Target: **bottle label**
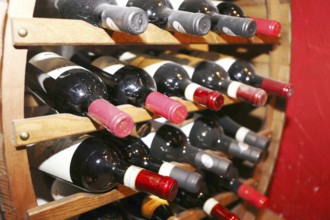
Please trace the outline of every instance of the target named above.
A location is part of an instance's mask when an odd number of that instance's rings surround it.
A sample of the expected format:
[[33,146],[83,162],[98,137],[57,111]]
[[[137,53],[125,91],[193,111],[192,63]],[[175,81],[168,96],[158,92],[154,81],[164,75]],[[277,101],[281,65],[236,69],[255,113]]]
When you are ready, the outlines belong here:
[[178,32],[183,33],[187,33],[187,32],[184,28],[178,21],[174,21],[172,24],[173,28]]
[[141,171],[142,170],[143,170],[142,168],[132,165],[126,170],[123,182],[125,186],[129,187],[133,189],[136,189],[136,181],[137,177]]
[[244,127],[240,127],[237,131],[235,135],[235,138],[237,141],[244,142],[244,140],[247,134],[250,130],[249,129]]
[[174,10],[178,10],[183,2],[185,1],[183,0],[171,0],[168,2],[170,2]]
[[67,71],[74,69],[86,69],[73,63],[72,62],[57,54],[52,52],[43,52],[36,55],[29,60],[29,63],[35,66],[39,69],[46,73],[54,79],[57,79],[59,76]]
[[[121,31],[120,29],[110,17],[107,17],[105,20],[105,24],[107,25],[103,28],[109,29],[111,30],[120,32]],[[104,22],[103,25],[101,26],[104,26]]]
[[159,206],[164,205],[169,205],[169,203],[165,200],[161,199],[158,197],[154,195],[147,195],[143,200],[142,202],[141,209],[142,216],[147,218],[148,219],[152,219],[152,214],[153,216],[154,212]]
[[119,6],[123,7],[127,6],[127,4],[129,0],[116,0],[116,4]]
[[226,57],[226,58],[219,59],[215,61],[216,63],[222,67],[224,67],[222,68],[226,71],[228,71],[232,65],[236,60],[235,59],[230,57]]
[[219,205],[219,202],[213,198],[208,198],[210,199],[206,200],[203,206],[203,211],[209,215],[211,215],[212,210],[218,203]]
[[190,101],[194,101],[194,95],[196,90],[201,87],[201,86],[195,83],[191,83],[186,87],[185,92],[185,98]]
[[212,2],[214,6],[217,6],[221,4],[222,3],[224,2],[222,1],[212,1],[214,0],[210,1]]
[[208,168],[212,168],[214,164],[213,159],[210,155],[206,154],[202,154],[201,159],[201,161],[204,167]]
[[158,172],[158,174],[165,176],[170,176],[170,174],[175,166],[176,165],[167,162],[163,162],[163,163],[160,168]]
[[144,137],[141,138],[141,139],[150,150],[153,141],[156,134],[155,132],[152,132],[150,133]]
[[57,141],[49,141],[33,146],[29,152],[30,160],[32,166],[37,168],[42,171],[67,181],[72,182],[70,173],[70,169],[72,158],[76,150],[83,141],[89,137],[85,137],[83,138],[79,138],[73,142],[69,139],[66,141],[61,140],[61,142]]
[[190,123],[185,125],[180,128],[183,133],[188,137],[189,137],[191,131],[193,126],[194,126],[194,122],[192,122]]
[[167,63],[174,63],[171,61],[166,61],[159,59],[141,55],[138,56],[134,54],[129,52],[124,52],[119,58],[119,60],[130,63],[132,65],[137,66],[143,69],[152,77],[154,76],[154,75],[161,66]]
[[228,85],[227,94],[228,96],[233,98],[237,98],[237,92],[239,88],[242,84],[242,83],[234,81],[230,81],[232,82]]
[[94,60],[91,64],[92,65],[99,68],[108,73],[112,75],[114,75],[117,71],[123,67],[124,67],[124,63],[123,65],[118,59],[108,56],[102,56]]
[[222,30],[225,34],[233,36],[237,36],[231,29],[227,27],[223,27]]
[[250,146],[247,144],[242,142],[238,142],[238,145],[240,149],[240,151],[244,151],[248,150]]

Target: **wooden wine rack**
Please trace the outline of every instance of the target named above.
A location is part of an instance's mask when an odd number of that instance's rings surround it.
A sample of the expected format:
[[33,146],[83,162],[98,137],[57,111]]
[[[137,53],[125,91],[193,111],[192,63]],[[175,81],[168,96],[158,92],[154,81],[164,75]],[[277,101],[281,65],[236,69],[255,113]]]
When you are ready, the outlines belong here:
[[[135,193],[132,189],[121,186],[110,192],[102,194],[79,193],[38,207],[31,178],[26,149],[28,145],[36,142],[78,134],[82,134],[100,129],[90,119],[69,114],[52,115],[29,118],[24,118],[24,91],[25,69],[28,49],[35,46],[59,46],[68,45],[75,46],[88,45],[92,46],[103,45],[131,44],[156,45],[175,45],[207,49],[212,45],[271,45],[271,49],[265,54],[256,57],[252,60],[257,70],[265,75],[287,83],[290,75],[291,23],[290,19],[291,7],[289,0],[241,0],[237,2],[244,10],[247,15],[278,20],[282,25],[282,34],[280,38],[271,38],[258,36],[247,39],[220,35],[212,32],[202,37],[168,32],[150,24],[146,32],[138,36],[134,36],[122,33],[110,33],[82,21],[51,18],[33,18],[36,0],[0,0],[0,53],[1,93],[0,176],[0,193],[2,214],[5,219],[66,219]],[[255,186],[259,192],[266,193],[271,178],[279,147],[285,116],[285,101],[273,96],[265,109],[263,128],[260,132],[270,137],[272,141],[268,154],[264,161],[258,164],[253,176],[248,180],[249,184]],[[130,114],[136,122],[148,121],[156,116],[142,109],[128,105],[118,106]],[[241,219],[254,219],[261,214],[244,203],[236,211]],[[199,219],[206,216],[203,212],[198,210],[188,210],[178,215],[179,219]],[[232,193],[222,193],[215,197],[224,205],[230,204],[238,198]],[[203,107],[180,99],[188,107],[189,112],[198,111]],[[226,99],[226,106],[237,101]]]

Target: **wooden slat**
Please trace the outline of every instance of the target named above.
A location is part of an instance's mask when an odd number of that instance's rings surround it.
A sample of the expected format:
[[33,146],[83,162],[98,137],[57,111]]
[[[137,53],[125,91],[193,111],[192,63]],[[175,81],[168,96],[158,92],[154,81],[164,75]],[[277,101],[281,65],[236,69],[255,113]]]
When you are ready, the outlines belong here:
[[147,30],[142,34],[138,35],[134,35],[118,32],[110,32],[92,25],[81,20],[58,19],[44,18],[12,18],[12,24],[13,28],[12,33],[13,41],[15,46],[36,46],[47,45],[52,46],[75,45],[112,45],[120,43],[123,44],[135,43],[140,44],[169,44],[194,43],[203,44],[240,43],[273,43],[275,39],[261,38],[257,36],[249,38],[235,37],[227,35],[210,32],[204,36],[196,36],[188,34],[176,33],[172,33],[159,28],[152,24],[149,24]]
[[[13,120],[14,146],[21,146],[35,143],[37,142],[66,137],[72,135],[82,134],[99,130],[104,129],[90,119],[86,117],[79,116],[63,113],[65,114],[57,114],[30,118]],[[117,107],[128,113],[133,119],[135,123],[147,121],[159,116],[153,114],[142,108],[140,108],[130,105],[122,105]],[[175,97],[171,97],[177,100],[184,104],[187,108],[189,112],[193,112],[198,111],[205,108],[204,106],[188,101]],[[225,104],[227,105],[237,101],[229,98],[225,98]],[[24,133],[29,133],[29,138],[25,139],[20,136]]]
[[28,218],[31,220],[57,219],[67,219],[78,215],[85,212],[89,211],[117,200],[136,193],[137,192],[133,190],[124,186],[119,186],[118,189],[115,189],[107,193],[100,194],[84,193],[77,193],[55,201],[50,202],[46,204],[32,208],[27,211]]

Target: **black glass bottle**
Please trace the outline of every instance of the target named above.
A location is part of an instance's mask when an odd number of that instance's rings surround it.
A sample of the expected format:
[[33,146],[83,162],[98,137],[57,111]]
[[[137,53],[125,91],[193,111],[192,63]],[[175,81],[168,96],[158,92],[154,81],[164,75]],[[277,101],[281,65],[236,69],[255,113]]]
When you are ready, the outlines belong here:
[[225,158],[220,157],[209,153],[195,147],[190,144],[186,135],[178,128],[172,125],[164,124],[154,121],[153,122],[153,126],[156,131],[150,133],[141,139],[150,149],[151,154],[156,158],[169,162],[174,161],[178,162],[187,163],[200,168],[209,170],[218,174],[226,176],[230,172],[232,165],[231,161]]
[[171,3],[167,0],[154,0],[150,1],[142,0],[128,0],[127,6],[131,6],[138,7],[142,9],[148,14],[149,22],[154,24],[163,29],[164,29],[176,32],[187,33],[201,36],[206,34],[209,32],[211,25],[210,19],[202,13],[194,13],[175,10],[172,7]]
[[74,137],[43,142],[32,147],[28,151],[29,160],[31,167],[38,169],[55,177],[63,180],[89,192],[100,193],[114,189],[120,183],[137,190],[148,192],[169,200],[173,200],[177,192],[178,188],[177,182],[170,177],[166,177],[124,162],[116,151],[111,146],[100,139],[89,136],[84,136],[80,137]]
[[210,116],[194,114],[194,118],[193,121],[185,125],[180,128],[187,136],[189,138],[189,142],[194,146],[196,146],[201,149],[208,149],[217,151],[221,151],[230,155],[241,159],[250,161],[254,163],[258,163],[262,159],[263,151],[259,148],[245,144],[246,143],[239,142],[225,135],[222,126],[215,120]]
[[196,192],[200,189],[202,181],[202,177],[199,173],[186,170],[181,168],[177,166],[172,163],[164,162],[158,158],[153,157],[150,152],[149,148],[145,145],[141,139],[133,136],[129,136],[125,138],[118,138],[114,136],[104,132],[98,132],[96,135],[100,137],[106,141],[117,150],[123,160],[129,163],[146,169],[157,173],[163,176],[168,176],[174,179],[178,182],[179,187],[191,192]]
[[111,56],[103,56],[92,51],[82,50],[71,57],[72,61],[92,71],[100,77],[106,86],[110,95],[109,98],[111,102],[117,105],[122,104],[131,104],[135,106],[142,107],[156,114],[164,117],[174,123],[181,123],[187,117],[187,109],[183,104],[156,91],[157,90],[155,81],[149,74],[142,69],[132,65],[126,64]]
[[163,51],[165,52],[159,54],[158,57],[169,60],[173,61],[182,65],[182,67],[186,70],[193,82],[197,83],[211,89],[216,90],[232,98],[238,99],[246,102],[256,106],[262,106],[266,104],[267,98],[267,94],[264,90],[247,85],[236,81],[232,81],[229,76],[227,72],[219,65],[214,62],[191,56],[185,54],[168,51]]
[[208,189],[205,181],[200,192],[196,193],[187,192],[187,191],[180,189],[179,190],[175,199],[174,200],[175,203],[182,207],[186,209],[191,209],[200,208],[208,215],[214,218],[214,219],[223,220],[238,220],[239,218],[233,213],[232,213],[224,207],[215,199],[214,199],[212,194]]
[[294,90],[293,86],[289,83],[283,83],[279,81],[259,75],[256,73],[255,69],[251,63],[245,60],[239,59],[229,56],[224,55],[219,53],[210,51],[208,52],[197,50],[190,50],[184,49],[179,52],[183,53],[198,57],[215,62],[224,68],[225,71],[227,71],[231,79],[237,81],[265,90],[267,92],[275,94],[284,97],[288,98],[288,97],[292,96]]
[[191,81],[187,72],[178,64],[174,62],[165,60],[158,58],[153,57],[143,53],[128,51],[115,51],[114,56],[119,58],[120,60],[139,67],[144,69],[148,74],[152,76],[156,82],[158,91],[168,96],[175,96],[183,98],[204,105],[209,108],[213,110],[219,110],[222,106],[224,102],[224,98],[222,94],[217,91],[212,90]]
[[43,52],[37,54],[31,58],[27,64],[27,74],[25,83],[28,91],[35,95],[57,111],[61,113],[70,113],[83,116],[88,116],[96,122],[102,125],[108,130],[117,136],[123,137],[128,135],[132,131],[134,124],[133,119],[125,112],[120,110],[109,102],[107,102],[109,95],[103,82],[99,77],[90,71],[67,60],[63,57],[51,52]]
[[139,34],[143,33],[146,29],[148,24],[148,18],[146,12],[137,7],[131,8],[133,7],[117,6],[116,0],[56,0],[55,5],[63,18],[70,19],[80,19],[90,23],[96,26],[111,30],[116,31],[126,32],[132,34]]
[[246,37],[251,37],[255,35],[256,29],[256,22],[250,18],[246,18],[236,17],[225,15],[219,14],[218,10],[211,1],[207,0],[169,0],[172,4],[175,9],[185,11],[202,13],[210,16],[211,22],[211,30],[218,33],[237,36]]
[[[262,18],[248,16],[256,22],[257,26],[256,30],[256,34],[259,34],[268,36],[277,37],[280,35],[281,29],[281,23],[275,20],[264,19]],[[232,16],[241,17],[243,18],[246,17],[242,9],[239,5],[234,2],[230,1],[212,1],[212,2],[217,8],[220,14],[228,15]]]

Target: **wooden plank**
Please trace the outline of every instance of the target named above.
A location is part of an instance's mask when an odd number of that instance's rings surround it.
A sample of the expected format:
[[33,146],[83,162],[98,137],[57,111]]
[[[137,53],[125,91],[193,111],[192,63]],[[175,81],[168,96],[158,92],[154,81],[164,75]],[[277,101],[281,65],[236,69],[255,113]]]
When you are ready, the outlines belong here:
[[14,48],[11,37],[12,27],[9,20],[13,17],[32,17],[35,1],[31,0],[22,1],[18,0],[10,0],[8,10],[7,18],[5,26],[3,30],[4,32],[3,60],[1,74],[1,114],[0,118],[1,124],[1,133],[3,133],[3,145],[0,150],[3,157],[0,162],[0,179],[1,203],[4,219],[26,219],[26,210],[36,205],[34,190],[32,185],[26,152],[24,149],[18,149],[12,146],[13,137],[12,126],[12,120],[24,117],[24,78],[27,50]]
[[[87,117],[78,116],[70,114],[54,114],[56,115],[51,115],[35,117],[23,119],[15,119],[12,124],[14,137],[13,142],[16,147],[31,144],[42,141],[65,137],[73,135],[82,134],[99,130],[104,129]],[[130,105],[120,105],[118,108],[128,113],[133,119],[135,123],[147,121],[160,116],[158,116],[153,114],[147,110]],[[194,112],[205,108],[204,106],[185,100],[175,97],[171,98],[178,100],[186,106],[189,112]],[[226,98],[224,103],[227,105],[237,101],[232,99]]]
[[12,24],[13,28],[12,32],[13,40],[15,46],[36,46],[47,45],[52,46],[75,45],[107,45],[136,43],[139,44],[175,44],[186,43],[210,44],[233,43],[273,43],[275,39],[269,38],[261,38],[257,36],[248,38],[237,37],[211,32],[204,36],[197,36],[189,34],[177,33],[172,33],[159,28],[153,24],[149,24],[147,30],[143,33],[139,35],[131,35],[126,33],[116,32],[110,32],[80,20],[46,18],[12,18]]
[[46,204],[32,208],[27,211],[28,218],[31,220],[57,219],[67,219],[76,216],[80,214],[94,209],[130,195],[132,195],[137,192],[127,187],[120,185],[118,188],[106,193],[101,194],[85,193],[83,192],[74,194],[58,200],[50,202]]

